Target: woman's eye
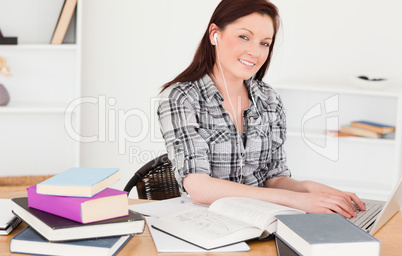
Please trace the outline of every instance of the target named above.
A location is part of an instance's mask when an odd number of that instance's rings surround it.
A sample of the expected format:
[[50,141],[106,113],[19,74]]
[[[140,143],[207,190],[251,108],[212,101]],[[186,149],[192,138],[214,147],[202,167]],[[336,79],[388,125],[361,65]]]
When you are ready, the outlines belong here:
[[270,46],[269,43],[265,42],[261,42],[261,46],[262,45],[266,47],[269,47]]
[[243,35],[239,36],[240,38],[246,40],[250,39],[246,36]]

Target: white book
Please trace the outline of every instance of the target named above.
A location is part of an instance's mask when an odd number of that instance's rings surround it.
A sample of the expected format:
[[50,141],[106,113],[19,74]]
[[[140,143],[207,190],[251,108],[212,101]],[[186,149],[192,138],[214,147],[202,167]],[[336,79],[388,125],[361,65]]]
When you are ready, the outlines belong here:
[[158,252],[169,253],[174,253],[178,252],[183,253],[189,253],[212,252],[242,252],[249,251],[250,247],[244,242],[236,243],[231,245],[225,246],[210,250],[206,250],[194,245],[165,233],[154,228],[152,226],[154,223],[155,217],[146,217],[146,221],[156,248]]
[[21,223],[21,220],[15,216],[12,212],[13,203],[12,203],[11,199],[0,199],[0,235],[7,235],[13,230]]
[[303,214],[304,212],[299,210],[267,202],[249,198],[239,197],[220,198],[207,208],[201,207],[197,207],[188,209],[155,219],[153,223],[153,227],[200,247],[208,250],[256,238],[265,238],[276,231],[277,221],[275,215],[282,214]]

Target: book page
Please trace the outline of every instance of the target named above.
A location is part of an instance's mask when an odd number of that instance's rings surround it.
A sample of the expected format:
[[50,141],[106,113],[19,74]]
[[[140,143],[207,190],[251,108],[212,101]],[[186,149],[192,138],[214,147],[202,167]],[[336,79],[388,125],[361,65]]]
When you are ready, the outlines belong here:
[[15,217],[16,216],[12,213],[13,203],[11,200],[12,199],[0,199],[0,229],[5,229]]
[[230,234],[245,228],[249,228],[249,225],[243,223],[208,211],[206,208],[193,208],[186,210],[182,211],[160,218],[165,223],[174,223],[175,227],[181,226],[186,228],[187,230],[192,231],[197,230],[197,233],[201,236],[209,237],[211,240],[226,236]]
[[218,214],[222,216],[227,217],[226,219],[232,219],[236,220],[241,221],[250,225],[258,228],[262,230],[267,230],[270,234],[276,230],[276,219],[275,215],[282,214],[290,214],[305,213],[305,212],[295,209],[271,203],[263,201],[250,198],[242,197],[229,197],[227,198],[223,198],[216,201],[209,207],[209,211]]

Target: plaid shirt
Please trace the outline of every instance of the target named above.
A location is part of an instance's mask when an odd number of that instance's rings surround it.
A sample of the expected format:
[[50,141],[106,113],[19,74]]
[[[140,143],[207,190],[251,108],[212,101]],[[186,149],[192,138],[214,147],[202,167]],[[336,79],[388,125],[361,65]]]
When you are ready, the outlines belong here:
[[[286,157],[283,147],[286,136],[286,125],[284,109],[279,96],[274,90],[263,82],[254,80],[247,80],[246,85],[250,98],[249,108],[244,111],[243,115],[244,123],[244,132],[239,141],[237,131],[228,113],[222,106],[223,98],[209,76],[205,76],[197,81],[173,84],[161,94],[161,100],[157,112],[163,137],[165,142],[169,158],[172,163],[176,178],[183,192],[182,180],[188,173],[205,173],[213,177],[251,185],[263,187],[265,181],[273,177],[284,176],[290,176],[290,172],[286,164]],[[241,162],[243,165],[243,178],[240,167]]]

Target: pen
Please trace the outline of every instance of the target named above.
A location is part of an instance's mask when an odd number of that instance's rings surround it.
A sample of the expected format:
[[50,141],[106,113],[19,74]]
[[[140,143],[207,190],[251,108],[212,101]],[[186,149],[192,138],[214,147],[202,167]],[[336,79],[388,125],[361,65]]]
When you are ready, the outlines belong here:
[[193,201],[181,200],[181,204],[189,204],[202,206],[206,207],[204,206],[209,206],[205,204],[200,204],[192,202]]
[[142,214],[142,213],[131,210],[130,211],[134,213],[139,214],[143,217],[151,217],[151,216],[146,214]]

